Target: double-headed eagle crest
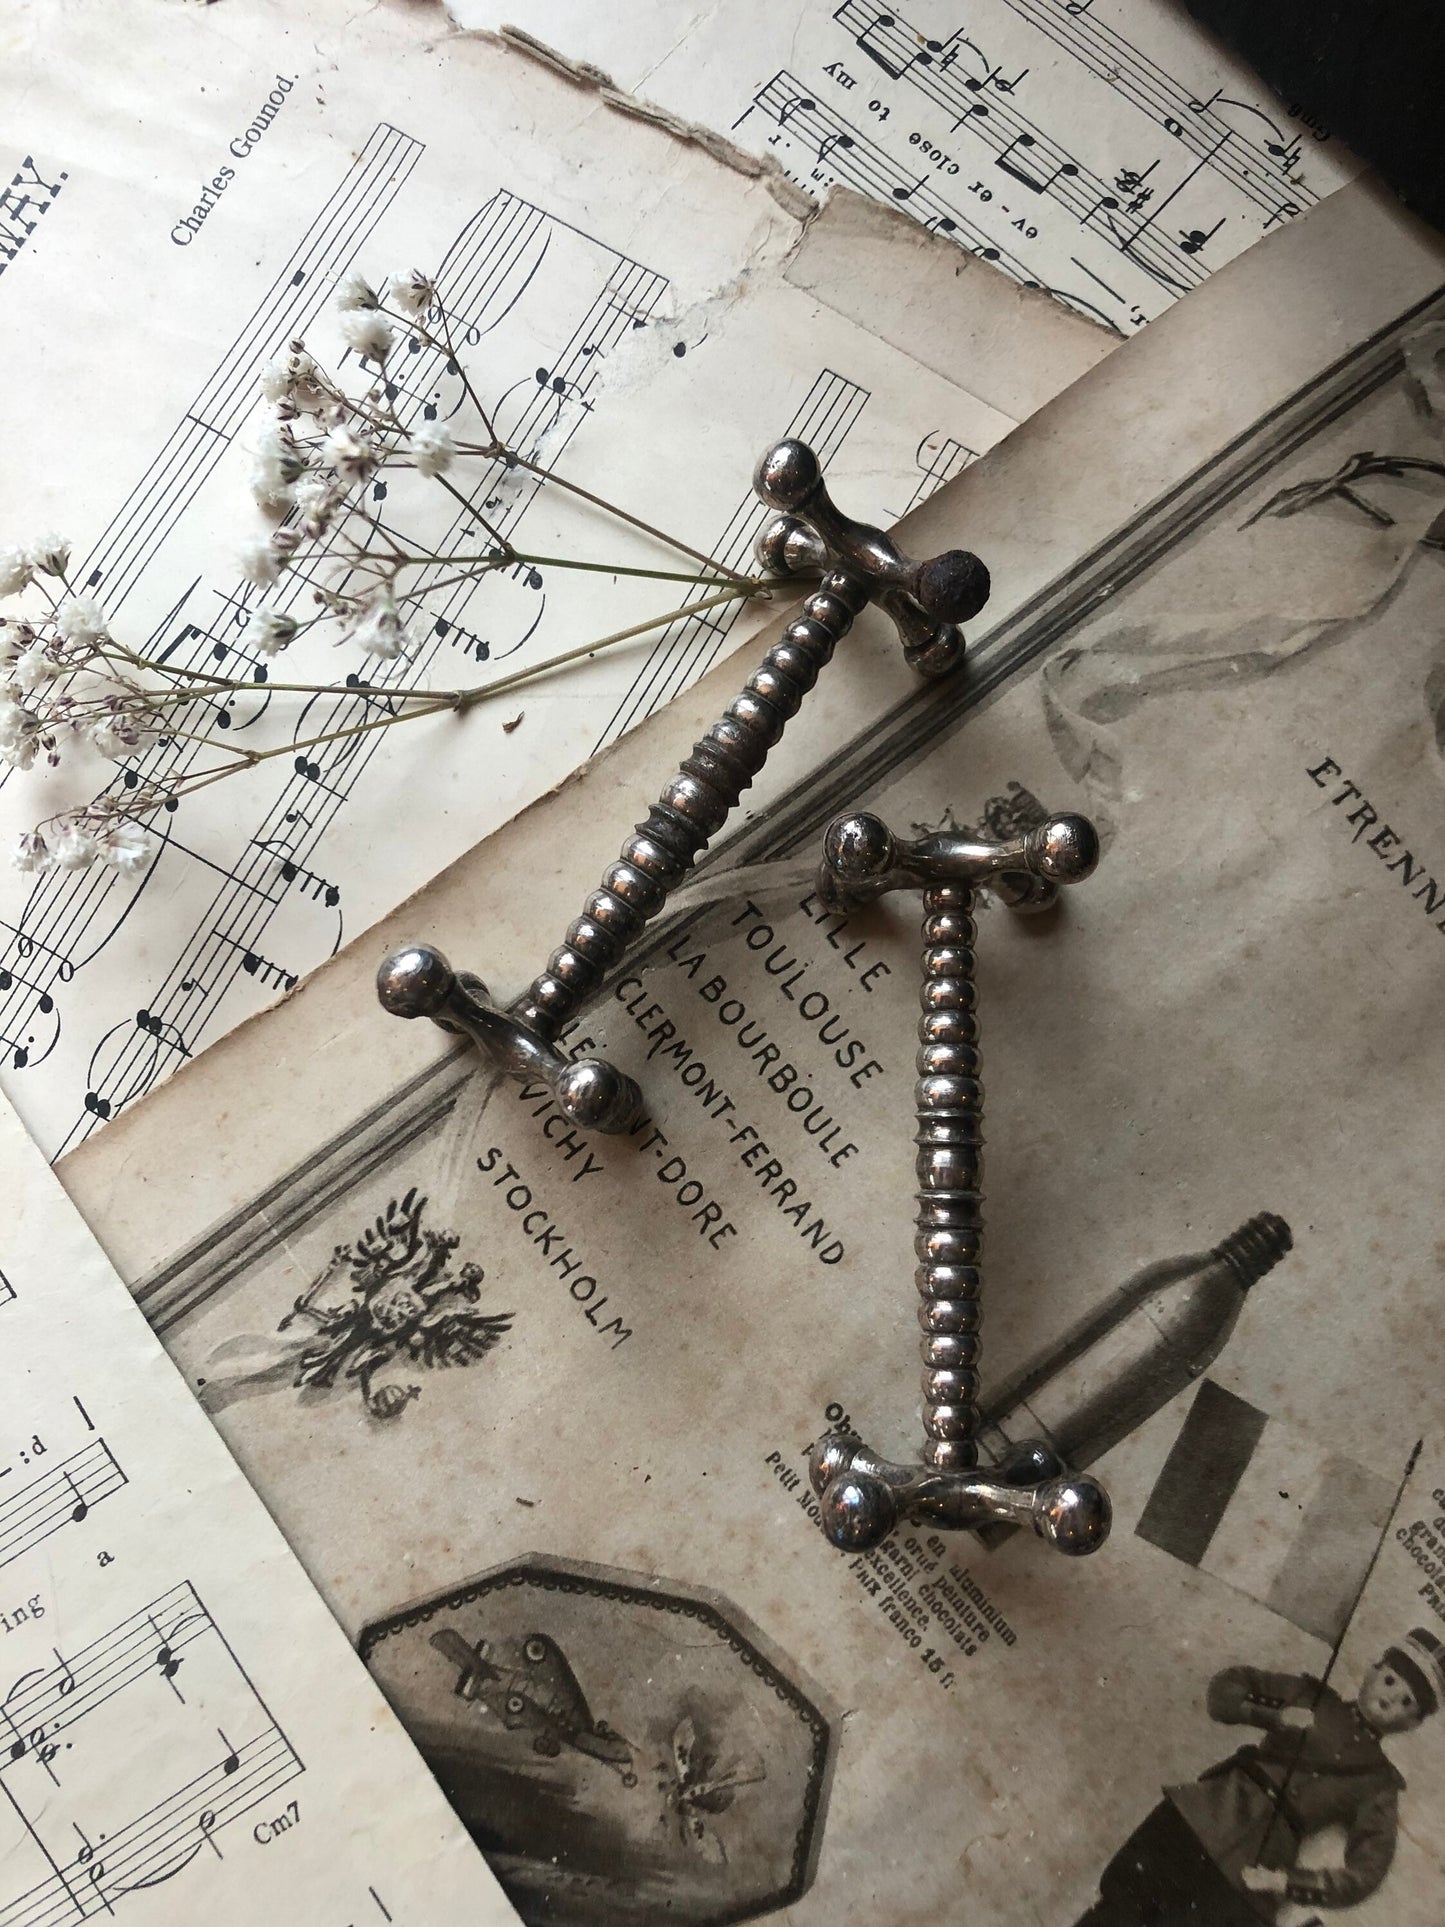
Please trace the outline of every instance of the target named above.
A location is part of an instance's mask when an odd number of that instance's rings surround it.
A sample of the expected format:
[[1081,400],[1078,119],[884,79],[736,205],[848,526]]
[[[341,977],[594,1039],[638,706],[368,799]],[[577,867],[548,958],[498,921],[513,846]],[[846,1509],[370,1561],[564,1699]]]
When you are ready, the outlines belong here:
[[458,1235],[422,1228],[427,1199],[412,1189],[400,1201],[393,1199],[371,1227],[351,1244],[337,1246],[326,1267],[280,1323],[284,1332],[299,1318],[313,1322],[316,1335],[295,1360],[294,1386],[330,1388],[343,1379],[356,1381],[369,1413],[378,1418],[392,1418],[421,1393],[417,1383],[375,1382],[388,1368],[403,1362],[426,1368],[466,1366],[485,1356],[509,1330],[514,1314],[475,1311],[484,1271],[476,1264],[451,1265]]

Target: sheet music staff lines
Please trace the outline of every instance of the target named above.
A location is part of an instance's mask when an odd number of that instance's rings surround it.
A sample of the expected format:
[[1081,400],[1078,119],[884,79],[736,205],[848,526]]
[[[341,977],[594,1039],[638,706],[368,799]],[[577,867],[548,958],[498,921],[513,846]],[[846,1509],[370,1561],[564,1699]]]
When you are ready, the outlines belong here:
[[[1269,217],[1285,199],[1296,214],[1319,198],[1291,173],[1303,156],[1299,134],[1249,105],[1220,97],[1201,102],[1154,61],[1092,14],[1092,0],[1082,7],[1065,0],[1003,0],[1005,4],[1147,116]],[[1247,122],[1258,121],[1260,132],[1245,132],[1215,107],[1239,108]]]
[[[124,1896],[176,1878],[201,1855],[225,1856],[217,1837],[229,1824],[303,1771],[303,1764],[192,1585],[183,1581],[85,1647],[15,1679],[0,1705],[0,1789],[28,1841],[36,1879],[0,1905],[0,1927],[52,1927],[114,1911]],[[156,1731],[177,1776],[171,1787],[98,1779],[107,1753],[138,1726]]]
[[[716,660],[742,610],[732,605],[682,617],[662,631],[643,665],[597,741],[593,754],[657,709]],[[869,398],[865,389],[827,368],[821,372],[783,433],[805,440],[826,464],[838,454]],[[743,497],[709,552],[734,569],[744,573],[755,567],[752,544],[766,513],[750,489]],[[701,600],[708,592],[705,584],[688,590],[686,601]]]
[[11,1563],[66,1527],[84,1521],[93,1507],[126,1486],[126,1476],[103,1438],[96,1437],[72,1455],[11,1491],[0,1477],[0,1568]]
[[900,512],[900,516],[910,512],[928,498],[937,488],[963,471],[970,463],[978,458],[978,451],[968,447],[952,437],[940,437],[930,450],[927,438],[919,448],[917,458],[921,473],[920,480],[911,497]]
[[[148,995],[135,1021],[115,1025],[92,1054],[84,1114],[66,1139],[66,1147],[150,1086],[167,1058],[188,1050],[241,971],[281,989],[298,974],[286,963],[263,956],[259,947],[283,889],[307,894],[301,881],[322,871],[319,845],[380,744],[377,732],[300,757],[161,984]],[[598,259],[600,282],[542,380],[529,381],[517,424],[508,433],[514,444],[554,462],[593,406],[602,358],[650,314],[666,284],[664,278],[581,235]],[[494,197],[457,243],[441,273],[449,302],[479,333],[507,309],[535,273],[559,222],[505,192]],[[354,697],[318,698],[296,733],[319,734],[362,718],[391,691],[426,682],[435,663],[472,632],[460,621],[488,586],[463,583],[422,604],[432,632],[412,660],[388,665]],[[497,528],[510,532],[546,482],[496,464],[483,471],[471,494]],[[460,510],[444,538],[426,544],[441,560],[418,572],[418,588],[449,573],[446,556],[476,548],[477,525]],[[47,893],[89,903],[86,885],[98,895],[116,887],[115,880],[88,871],[70,880],[53,873],[39,879],[31,901]],[[428,351],[415,357],[408,387],[422,395],[442,372],[443,358]],[[192,624],[189,660],[199,665],[214,647],[213,631]],[[57,929],[45,924],[45,939],[59,949]],[[168,770],[188,766],[186,756],[170,756]],[[233,603],[243,611],[248,595],[238,588]],[[65,922],[70,943],[75,942],[74,917]],[[421,403],[403,402],[403,419]],[[304,595],[306,584],[298,579],[291,593]]]
[[419,160],[425,145],[397,128],[380,124],[241,328],[217,368],[102,535],[95,550],[75,573],[90,587],[104,585],[106,610],[113,617],[253,407],[261,369],[284,341],[301,332],[319,312]]
[[[423,147],[409,136],[383,123],[373,134],[240,331],[210,379],[76,573],[91,587],[104,583],[108,610],[113,611],[150,563],[252,406],[261,367],[278,346],[320,310],[366,237],[404,184]],[[60,886],[72,913],[59,923],[46,915],[55,880],[41,878],[31,892],[18,927],[0,924],[13,940],[0,946],[0,1037],[17,1069],[43,1061],[60,1033],[53,993],[118,927],[140,893],[121,893],[122,910],[85,957],[72,954],[78,931],[96,929],[97,903],[115,890],[117,879],[95,872]],[[142,771],[176,759],[173,750],[138,759],[119,780],[132,788]],[[25,1028],[38,1016],[45,1020],[33,1034]]]
[[[877,200],[902,204],[925,226],[961,242],[982,259],[992,262],[1026,287],[1042,288],[1122,334],[1118,319],[1089,295],[1043,283],[1017,254],[992,242],[986,232],[962,212],[959,202],[947,199],[930,185],[932,170],[925,169],[913,177],[861,131],[807,94],[795,76],[783,69],[761,89],[736,126],[756,109],[777,123],[778,132],[769,139],[786,171],[805,188],[835,179]],[[1137,311],[1129,317],[1137,323],[1145,317]]]
[[743,118],[756,109],[776,122],[780,135],[798,143],[805,155],[811,150],[814,159],[798,163],[808,172],[794,175],[804,185],[821,180],[834,179],[881,200],[907,201],[910,211],[927,226],[958,238],[983,258],[993,261],[1025,284],[1036,285],[1022,259],[993,245],[985,232],[963,214],[960,209],[928,187],[928,171],[910,185],[906,172],[856,127],[816,100],[789,71],[781,70],[759,91]]
[[[1091,224],[1163,286],[1179,293],[1205,279],[1207,271],[1197,252],[1153,227],[1165,202],[1151,208],[1147,201],[1133,213],[1128,211],[1138,188],[1125,173],[1105,181],[1018,109],[1007,94],[989,89],[958,60],[958,45],[926,41],[904,18],[885,13],[869,0],[845,0],[832,17],[847,30],[856,45],[893,77],[919,92],[951,117],[953,134],[965,133],[988,149],[1005,180],[996,184],[998,195],[1012,191],[1019,205],[1010,211],[1026,217],[1029,195],[1049,197],[1085,228]],[[1211,148],[1200,164],[1209,165],[1214,155]]]
[[[38,879],[25,914],[27,947],[36,943],[38,929],[44,928],[51,950],[78,943],[81,928],[91,941],[90,956],[100,947],[96,938],[97,901],[118,890],[118,901],[127,912],[137,899],[133,888],[97,869],[74,878],[53,874]],[[199,746],[188,745],[178,750],[159,747],[138,758],[112,783],[111,790],[133,783],[138,775],[176,774],[190,767],[202,752]],[[255,891],[262,897],[259,920],[263,925],[279,898],[273,886],[281,866],[263,860],[252,864],[253,874],[238,873],[231,881],[235,889]],[[217,648],[217,631],[190,623],[181,633],[195,642],[191,649],[159,649],[155,638],[152,647],[192,666],[201,666]],[[136,1021],[152,1058],[176,1042],[152,1003]],[[246,968],[253,955],[254,926],[242,914],[239,927],[234,920],[219,940],[235,939],[236,968]],[[336,727],[366,706],[372,697],[363,694],[355,704],[338,703],[324,720],[326,727]],[[190,999],[205,976],[194,957],[182,959],[183,994]],[[289,784],[289,792],[299,792],[314,803],[322,787],[319,773]],[[64,899],[74,912],[62,922],[44,919],[44,900]],[[17,1045],[13,1012],[0,1004],[0,1021],[12,1046]],[[271,831],[252,840],[259,846],[272,845],[285,825],[274,820],[262,828]],[[244,620],[248,595],[243,589],[230,599],[237,620]],[[272,812],[273,819],[307,815],[316,823],[316,811],[278,809]],[[524,222],[524,240],[543,218],[534,211]],[[198,716],[212,707],[208,699],[199,699],[191,715]],[[397,682],[408,673],[406,664],[397,664],[391,673]],[[299,871],[304,865],[305,849],[298,847],[293,858]],[[22,998],[37,988],[24,979],[17,994]],[[336,760],[341,760],[352,745],[337,745]],[[234,889],[222,892],[221,904]],[[166,820],[163,816],[157,826],[163,831]],[[27,1050],[30,1061],[39,1061]]]

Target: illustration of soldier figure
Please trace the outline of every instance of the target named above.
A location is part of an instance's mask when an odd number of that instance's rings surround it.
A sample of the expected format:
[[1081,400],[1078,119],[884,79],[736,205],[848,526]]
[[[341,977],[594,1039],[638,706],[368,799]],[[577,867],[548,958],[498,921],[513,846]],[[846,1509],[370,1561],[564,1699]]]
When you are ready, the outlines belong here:
[[[1382,1655],[1366,1674],[1353,1702],[1313,1677],[1236,1666],[1216,1674],[1207,1690],[1207,1711],[1218,1723],[1259,1727],[1264,1734],[1192,1782],[1164,1788],[1164,1797],[1105,1868],[1098,1898],[1077,1927],[1252,1927],[1274,1921],[1286,1901],[1324,1910],[1354,1907],[1380,1887],[1394,1856],[1403,1778],[1382,1749],[1382,1737],[1411,1731],[1445,1701],[1445,1642],[1418,1628]],[[1307,1841],[1329,1827],[1344,1832],[1342,1865],[1318,1868],[1297,1864]]]

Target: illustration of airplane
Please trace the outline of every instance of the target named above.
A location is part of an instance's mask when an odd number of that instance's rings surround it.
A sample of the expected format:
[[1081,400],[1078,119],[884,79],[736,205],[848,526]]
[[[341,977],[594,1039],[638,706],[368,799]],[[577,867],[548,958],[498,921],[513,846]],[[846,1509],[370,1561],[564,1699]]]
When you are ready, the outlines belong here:
[[522,1640],[520,1668],[502,1658],[485,1638],[472,1645],[453,1627],[431,1634],[430,1645],[459,1670],[454,1692],[500,1719],[507,1730],[531,1733],[534,1751],[556,1758],[565,1746],[618,1770],[624,1786],[636,1785],[632,1747],[604,1722],[594,1719],[577,1677],[557,1644],[543,1633],[530,1633]]

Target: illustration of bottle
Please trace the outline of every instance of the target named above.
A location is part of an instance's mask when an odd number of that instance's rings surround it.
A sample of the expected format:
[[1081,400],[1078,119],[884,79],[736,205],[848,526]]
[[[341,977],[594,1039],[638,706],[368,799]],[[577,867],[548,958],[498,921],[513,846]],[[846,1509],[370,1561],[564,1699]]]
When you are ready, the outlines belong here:
[[[1034,1437],[1049,1443],[1070,1466],[1087,1467],[1149,1418],[1211,1365],[1232,1333],[1250,1288],[1277,1264],[1293,1246],[1289,1225],[1268,1211],[1255,1216],[1209,1252],[1163,1260],[1143,1270],[990,1393],[984,1405],[980,1435],[992,1456],[1002,1457],[1012,1443]],[[994,1544],[994,1531],[979,1534]]]

